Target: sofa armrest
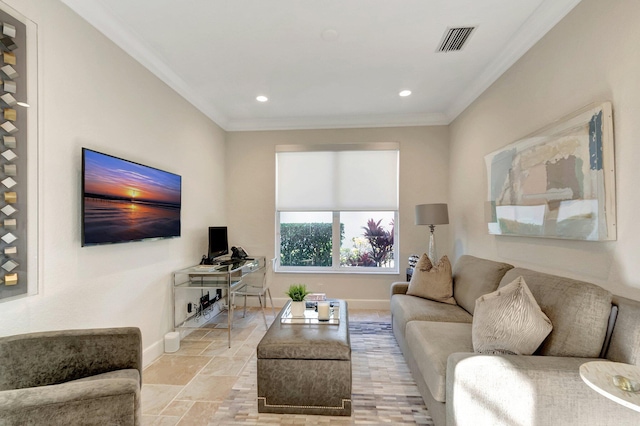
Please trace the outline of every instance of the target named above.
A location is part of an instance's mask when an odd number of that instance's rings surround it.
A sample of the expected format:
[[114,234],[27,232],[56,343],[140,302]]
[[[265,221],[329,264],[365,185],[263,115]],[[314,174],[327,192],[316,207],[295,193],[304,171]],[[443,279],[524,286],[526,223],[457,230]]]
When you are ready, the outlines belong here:
[[454,353],[448,357],[446,377],[446,397],[447,425],[545,425],[549,424],[574,425],[594,424],[603,425],[637,424],[639,414],[614,402],[599,394],[587,386],[580,377],[579,368],[582,363],[595,360],[594,358],[500,355],[484,355],[468,353]]
[[141,334],[139,328],[108,328],[104,329],[69,330],[32,333],[0,338],[0,391],[5,390],[27,388],[57,384],[115,370],[136,369],[142,374],[142,351]]
[[140,417],[140,385],[137,380],[124,378],[111,378],[90,381],[66,383],[54,385],[0,391],[0,423],[9,425],[28,424],[42,424],[51,422],[57,424],[76,424],[80,421],[86,421],[92,424],[116,424],[129,425],[138,424]]
[[392,296],[395,294],[406,294],[407,290],[408,290],[409,282],[395,282],[391,284],[390,291],[390,296]]

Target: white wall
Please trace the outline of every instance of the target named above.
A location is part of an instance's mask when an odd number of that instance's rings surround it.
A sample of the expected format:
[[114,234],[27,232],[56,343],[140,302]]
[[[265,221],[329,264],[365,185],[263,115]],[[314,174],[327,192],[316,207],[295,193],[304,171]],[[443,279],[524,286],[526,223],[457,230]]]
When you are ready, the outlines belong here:
[[[281,303],[287,298],[283,294],[291,283],[305,283],[311,290],[325,292],[328,296],[349,300],[351,307],[365,308],[388,309],[389,289],[391,281],[404,280],[408,255],[426,252],[428,227],[414,225],[414,205],[424,203],[447,202],[448,182],[448,128],[444,126],[392,128],[250,132],[230,132],[227,136],[227,161],[229,176],[229,189],[227,193],[229,236],[231,245],[241,245],[251,254],[273,257],[275,252],[275,146],[279,144],[312,144],[335,143],[400,142],[400,216],[399,220],[400,258],[400,274],[369,275],[347,274],[276,274],[271,294]],[[447,242],[447,225],[437,227],[438,254],[444,255],[450,252]]]
[[[40,258],[42,270],[39,295],[0,303],[0,335],[55,329],[124,326],[137,326],[142,330],[146,364],[163,351],[162,338],[171,328],[171,271],[197,262],[206,250],[207,228],[211,223],[225,223],[224,186],[224,132],[216,125],[60,2],[35,0],[9,0],[8,4],[38,24],[39,54],[40,147],[42,184],[39,197],[42,219]],[[81,248],[80,244],[81,180],[81,147],[86,147],[179,174],[183,180],[182,237],[174,239]]]
[[[620,295],[640,300],[640,238],[639,210],[640,154],[640,86],[638,78],[640,67],[640,25],[640,2],[633,0],[583,0],[580,4],[467,109],[450,127],[451,136],[450,197],[451,227],[456,256],[464,253],[508,262],[517,265],[595,282]],[[483,156],[532,132],[590,103],[609,99],[613,104],[617,193],[617,216],[618,240],[614,242],[588,242],[493,236],[487,235],[482,206],[487,192]]]

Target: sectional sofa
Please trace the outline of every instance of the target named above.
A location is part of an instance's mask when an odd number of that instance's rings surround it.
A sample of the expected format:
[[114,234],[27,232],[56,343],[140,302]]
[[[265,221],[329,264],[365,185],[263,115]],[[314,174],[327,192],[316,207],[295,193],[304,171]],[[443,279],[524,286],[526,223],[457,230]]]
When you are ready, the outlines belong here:
[[[438,302],[406,294],[409,282],[398,282],[391,285],[391,310],[393,331],[436,426],[451,425],[640,425],[640,413],[611,401],[588,387],[579,376],[579,366],[586,362],[603,358],[612,361],[640,365],[640,302],[614,296],[608,291],[594,284],[520,268],[507,264],[465,255],[460,258],[453,269],[453,288],[456,305]],[[510,283],[522,276],[541,309],[551,321],[554,328],[532,356],[475,354],[472,342],[472,327],[475,302],[478,298]]]

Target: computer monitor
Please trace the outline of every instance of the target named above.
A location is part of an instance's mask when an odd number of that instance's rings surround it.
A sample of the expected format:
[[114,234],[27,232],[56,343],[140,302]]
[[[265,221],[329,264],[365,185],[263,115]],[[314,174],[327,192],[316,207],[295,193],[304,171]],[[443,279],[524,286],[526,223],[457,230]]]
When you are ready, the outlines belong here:
[[217,227],[209,227],[209,237],[208,256],[211,260],[225,255],[229,253],[227,227],[225,226],[221,226]]

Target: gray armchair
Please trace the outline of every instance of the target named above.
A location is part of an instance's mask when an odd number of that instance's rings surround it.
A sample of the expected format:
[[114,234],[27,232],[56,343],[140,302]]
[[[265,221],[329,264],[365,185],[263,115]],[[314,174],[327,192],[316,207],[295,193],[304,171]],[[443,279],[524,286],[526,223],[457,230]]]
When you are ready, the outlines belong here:
[[142,360],[141,334],[139,328],[111,328],[104,329],[70,330],[33,333],[0,338],[0,425],[34,425],[38,424],[59,425],[81,424],[86,425],[140,425],[140,399]]

